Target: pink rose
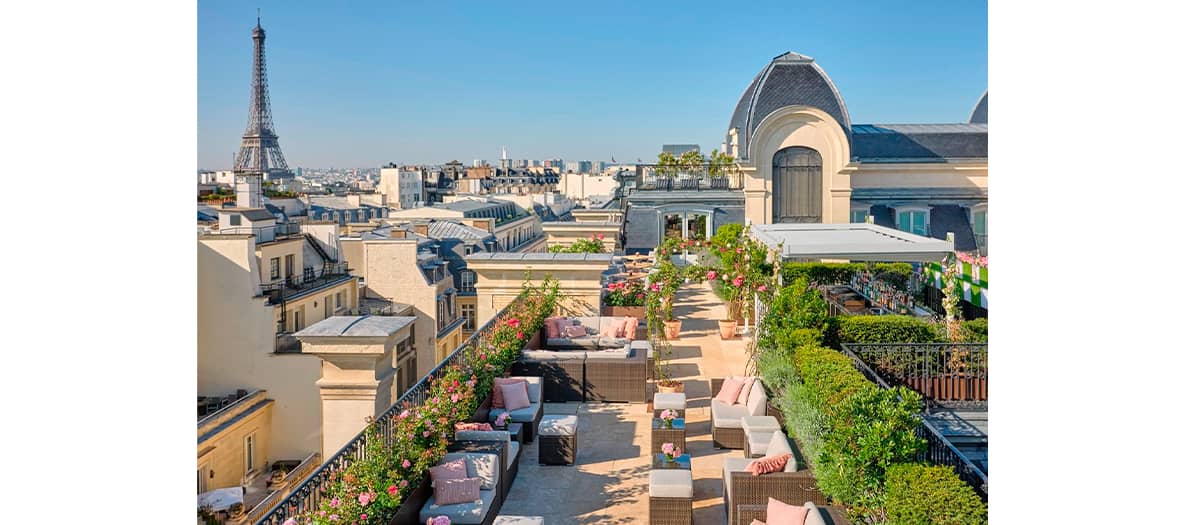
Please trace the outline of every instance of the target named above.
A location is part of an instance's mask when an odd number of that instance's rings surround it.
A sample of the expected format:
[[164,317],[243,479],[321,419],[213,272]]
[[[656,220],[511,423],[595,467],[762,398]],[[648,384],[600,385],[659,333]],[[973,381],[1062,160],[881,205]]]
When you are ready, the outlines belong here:
[[736,287],[741,287],[744,282],[744,278],[740,276],[736,277],[733,281],[733,285]]
[[516,332],[516,336],[518,340],[522,340],[525,338],[525,334],[521,331]]
[[711,270],[707,272],[706,276],[708,280],[712,281],[716,279],[717,277],[717,272],[713,270]]
[[340,502],[341,501],[337,498],[333,498],[330,502],[329,504],[331,508],[335,508],[339,506]]
[[598,233],[597,237],[599,241],[604,239],[604,235],[602,233]]
[[358,497],[358,501],[361,506],[367,506],[371,500],[370,494],[366,492],[367,493],[361,493]]
[[768,289],[767,288],[765,285],[761,285],[757,287],[757,291],[760,292],[764,292]]
[[411,467],[412,463],[407,459],[403,459],[402,466],[403,468],[408,469]]
[[387,489],[387,493],[391,496],[395,496],[398,492],[398,487],[393,485],[390,485]]

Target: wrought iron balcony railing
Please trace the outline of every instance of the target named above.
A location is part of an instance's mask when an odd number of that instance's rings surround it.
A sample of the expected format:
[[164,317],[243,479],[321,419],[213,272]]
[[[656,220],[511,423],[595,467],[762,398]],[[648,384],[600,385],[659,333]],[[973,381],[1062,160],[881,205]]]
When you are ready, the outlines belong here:
[[288,223],[281,223],[270,226],[258,227],[233,227],[221,229],[217,233],[224,234],[250,234],[256,236],[256,243],[259,244],[292,238],[301,236],[301,228],[299,223],[290,222]]
[[[331,474],[342,470],[358,458],[365,457],[368,444],[365,433],[361,432],[324,463],[302,483],[257,522],[260,525],[281,525],[287,518],[318,507],[323,493],[322,489],[328,485]],[[373,423],[378,428],[378,434],[386,440],[393,440],[393,417],[403,409],[405,403],[416,406],[422,404],[429,394],[430,381],[443,375],[450,364],[463,365],[466,359],[466,350],[479,342],[512,305],[510,304],[490,319],[425,376],[407,390],[383,413]]]
[[940,407],[982,409],[987,409],[987,343],[913,343],[909,344],[842,344],[843,349],[861,371],[883,387],[904,386],[916,391],[922,397],[925,408]]
[[[650,165],[637,165],[634,175],[622,175],[623,179],[634,177],[634,190],[639,191],[723,191],[743,189],[743,175],[735,165],[714,165],[706,164],[696,165],[666,166]],[[630,186],[623,180],[622,186]]]
[[962,480],[974,489],[979,496],[986,502],[988,487],[988,475],[967,457],[941,433],[936,430],[930,423],[923,419],[922,423],[917,432],[918,436],[927,442],[927,447],[918,459],[938,465],[950,466]]
[[305,268],[303,275],[290,275],[285,278],[261,285],[262,293],[270,298],[271,302],[275,304],[288,300],[297,295],[313,291],[328,286],[334,285],[351,278],[346,262],[338,263],[325,263],[318,274],[314,268]]

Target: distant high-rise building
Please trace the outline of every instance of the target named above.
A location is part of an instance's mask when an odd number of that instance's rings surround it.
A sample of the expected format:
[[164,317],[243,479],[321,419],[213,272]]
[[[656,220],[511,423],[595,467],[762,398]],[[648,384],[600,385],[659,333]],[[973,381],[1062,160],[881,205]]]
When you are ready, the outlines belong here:
[[483,159],[474,159],[473,162],[472,166],[475,167],[483,167],[488,165],[488,161]]
[[605,171],[607,164],[605,161],[593,161],[592,166],[591,173],[602,173]]
[[671,153],[672,155],[679,156],[690,151],[700,152],[700,146],[696,144],[665,144],[662,148],[662,152],[667,153]]
[[528,159],[517,159],[512,161],[512,166],[510,167],[517,168],[524,168],[528,166]]
[[542,161],[540,160],[529,160],[529,167],[542,167]]
[[590,173],[592,168],[592,162],[587,160],[577,162],[578,167],[576,173]]

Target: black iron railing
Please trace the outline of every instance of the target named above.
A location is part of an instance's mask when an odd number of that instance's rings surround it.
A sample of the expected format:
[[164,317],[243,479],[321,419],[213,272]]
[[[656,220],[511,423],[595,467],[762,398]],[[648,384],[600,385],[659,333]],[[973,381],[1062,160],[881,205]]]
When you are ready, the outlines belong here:
[[295,337],[293,333],[285,332],[280,332],[276,334],[274,352],[277,353],[297,353],[301,352],[301,342]]
[[290,222],[261,227],[249,227],[239,226],[220,229],[217,233],[224,234],[249,234],[256,236],[256,243],[261,243],[270,242],[281,239],[296,237],[301,235],[301,227],[299,223]]
[[337,283],[352,278],[345,262],[339,263],[324,263],[323,267],[320,272],[316,273],[314,268],[305,268],[303,275],[290,275],[282,279],[261,285],[262,293],[270,297],[272,303],[278,303],[287,300],[296,295]]
[[[288,518],[319,507],[323,489],[328,485],[330,474],[344,469],[353,462],[366,457],[368,436],[362,431],[324,463],[259,521],[258,525],[280,525]],[[413,406],[421,405],[428,396],[431,381],[444,375],[446,368],[452,364],[462,366],[466,361],[467,349],[478,344],[496,322],[521,299],[517,298],[470,336],[467,340],[397,399],[392,405],[373,422],[378,430],[377,434],[388,444],[392,441],[395,428],[393,417],[402,411],[406,402]]]
[[634,188],[639,191],[683,191],[738,190],[743,188],[743,175],[735,165],[716,165],[703,164],[680,166],[636,165]]
[[883,387],[904,386],[916,391],[922,397],[925,408],[939,407],[981,409],[987,409],[987,343],[908,343],[904,344],[842,344],[843,352],[849,356],[860,370]]
[[929,423],[924,418],[917,432],[918,436],[927,442],[927,447],[918,460],[951,467],[962,480],[974,489],[985,503],[987,499],[987,474],[968,458],[944,436]]

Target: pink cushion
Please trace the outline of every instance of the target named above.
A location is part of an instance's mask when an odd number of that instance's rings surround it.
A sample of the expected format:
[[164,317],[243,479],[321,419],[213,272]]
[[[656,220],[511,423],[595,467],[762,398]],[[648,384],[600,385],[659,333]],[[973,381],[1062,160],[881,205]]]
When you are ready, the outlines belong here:
[[466,478],[442,480],[435,484],[434,491],[434,499],[436,505],[447,505],[461,503],[468,503],[479,501],[480,497],[479,492],[481,483],[481,479],[477,477]]
[[806,507],[787,504],[771,497],[768,501],[766,525],[804,525],[806,516],[808,510]]
[[749,397],[750,392],[754,383],[755,377],[743,377],[743,385],[737,401],[737,403],[742,405],[746,405]]
[[545,319],[544,323],[546,331],[546,338],[558,338],[560,333],[559,328],[559,319],[555,317],[551,317]]
[[522,408],[528,408],[530,404],[527,391],[527,387],[523,381],[516,383],[510,383],[502,385],[505,409],[510,412]]
[[731,405],[736,403],[743,387],[743,380],[739,378],[734,378],[730,377],[725,379],[723,385],[716,398],[718,400],[724,403]]
[[467,478],[466,460],[462,459],[455,460],[432,467],[429,470],[432,482],[435,486],[439,482],[446,480]]
[[580,337],[588,335],[587,334],[585,326],[579,325],[571,325],[565,327],[563,335],[567,338],[573,338]]
[[625,336],[625,331],[627,323],[626,319],[616,319],[612,321],[609,334],[612,337],[617,338],[621,338]]
[[494,378],[494,382],[492,404],[492,408],[503,408],[505,407],[503,398],[502,385],[514,383],[522,383],[526,382],[526,379],[517,377],[518,378]]
[[778,472],[782,472],[792,456],[791,454],[787,453],[778,455],[759,458],[747,465],[745,471],[751,473],[755,476]]
[[624,337],[630,340],[634,340],[636,336],[636,333],[639,321],[637,318],[632,317],[628,317]]
[[756,519],[752,521],[750,525],[766,525],[766,523]]
[[482,431],[491,431],[493,430],[492,426],[488,423],[468,423],[458,423],[455,427],[457,431],[461,430]]

